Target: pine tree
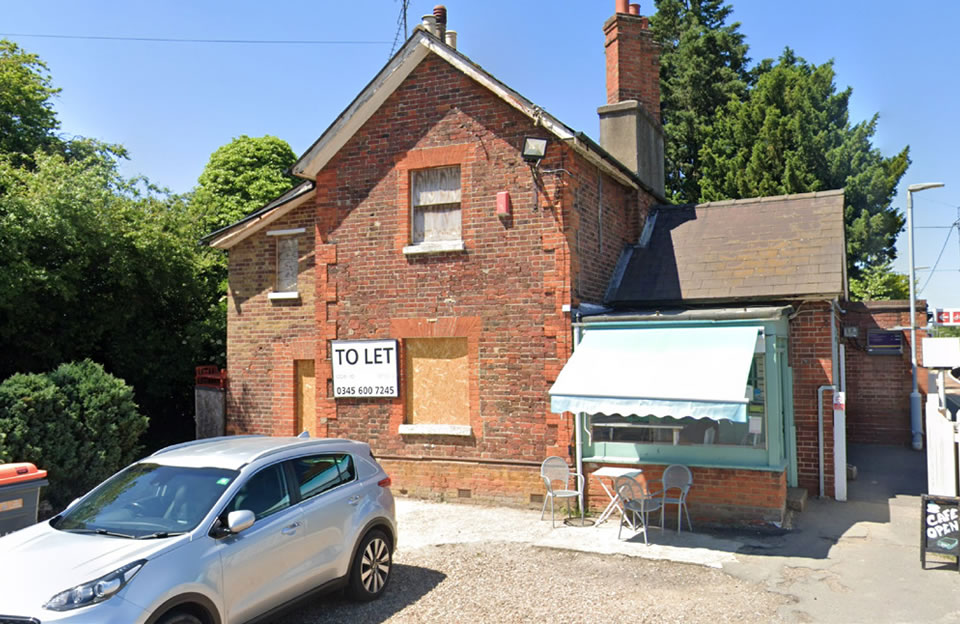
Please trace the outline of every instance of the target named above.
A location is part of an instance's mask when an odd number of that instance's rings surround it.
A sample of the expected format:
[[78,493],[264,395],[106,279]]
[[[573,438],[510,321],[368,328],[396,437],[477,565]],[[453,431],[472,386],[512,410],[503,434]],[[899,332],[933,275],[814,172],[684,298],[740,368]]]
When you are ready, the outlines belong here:
[[859,279],[865,269],[885,265],[896,256],[895,241],[903,226],[903,217],[891,204],[898,183],[909,164],[908,147],[892,157],[885,157],[871,143],[878,117],[852,125],[849,120],[850,88],[837,92],[832,61],[818,66],[806,62],[787,48],[776,63],[767,59],[756,69],[757,81],[745,100],[732,100],[719,111],[701,150],[701,199],[705,201],[798,193],[841,188],[845,190],[845,214],[848,276]]
[[731,101],[744,99],[749,83],[747,49],[739,23],[725,24],[733,9],[719,0],[656,0],[657,13],[651,18],[651,27],[657,41],[661,46],[661,114],[665,134],[666,180],[667,193],[675,203],[696,202],[700,196],[700,148],[717,109]]

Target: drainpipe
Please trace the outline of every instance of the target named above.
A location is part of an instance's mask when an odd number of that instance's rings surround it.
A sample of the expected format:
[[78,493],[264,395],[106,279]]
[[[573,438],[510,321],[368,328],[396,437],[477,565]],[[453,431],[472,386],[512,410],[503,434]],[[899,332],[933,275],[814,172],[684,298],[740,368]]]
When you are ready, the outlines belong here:
[[[579,501],[580,509],[583,514],[584,510],[584,491],[586,487],[586,479],[583,473],[582,434],[583,420],[581,411],[575,414],[575,443],[576,469],[579,474],[583,476],[583,482],[580,488]],[[583,328],[576,325],[573,329],[573,349],[574,351],[582,338]]]
[[825,489],[824,476],[825,469],[824,462],[824,425],[823,402],[823,391],[828,390],[836,393],[836,385],[823,385],[818,388],[818,439],[819,477],[819,498],[823,498]]

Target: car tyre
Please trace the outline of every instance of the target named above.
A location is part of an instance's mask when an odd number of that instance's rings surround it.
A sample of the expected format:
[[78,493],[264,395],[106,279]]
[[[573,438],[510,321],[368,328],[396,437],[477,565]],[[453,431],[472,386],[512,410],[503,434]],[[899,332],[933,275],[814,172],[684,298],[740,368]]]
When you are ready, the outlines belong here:
[[367,533],[361,541],[351,569],[348,587],[348,594],[352,599],[360,601],[368,601],[378,598],[384,591],[390,579],[392,568],[392,543],[383,531],[376,529]]
[[182,612],[175,612],[166,615],[157,622],[157,624],[203,624],[201,620],[191,614]]

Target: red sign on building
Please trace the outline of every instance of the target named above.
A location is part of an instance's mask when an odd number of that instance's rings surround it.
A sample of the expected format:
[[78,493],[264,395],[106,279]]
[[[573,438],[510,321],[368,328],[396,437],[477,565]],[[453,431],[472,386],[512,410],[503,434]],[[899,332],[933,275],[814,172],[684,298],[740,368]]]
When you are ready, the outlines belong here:
[[960,325],[960,309],[936,309],[936,323],[942,325]]

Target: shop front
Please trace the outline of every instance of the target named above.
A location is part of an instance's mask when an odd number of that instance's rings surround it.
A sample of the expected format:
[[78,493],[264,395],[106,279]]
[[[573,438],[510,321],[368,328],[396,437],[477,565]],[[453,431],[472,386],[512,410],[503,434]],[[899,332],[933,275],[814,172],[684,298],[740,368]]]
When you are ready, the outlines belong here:
[[[585,318],[577,327],[578,340],[573,354],[550,391],[552,411],[576,414],[577,456],[586,476],[602,466],[640,467],[646,480],[655,480],[668,464],[682,464],[691,468],[697,485],[691,493],[690,507],[695,519],[717,522],[780,523],[786,498],[786,483],[796,483],[795,441],[793,437],[792,382],[788,356],[790,306],[732,310],[719,309],[654,315],[608,315]],[[587,492],[591,507],[606,502],[596,489]]]

